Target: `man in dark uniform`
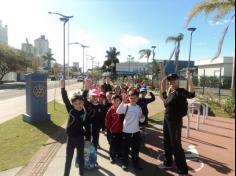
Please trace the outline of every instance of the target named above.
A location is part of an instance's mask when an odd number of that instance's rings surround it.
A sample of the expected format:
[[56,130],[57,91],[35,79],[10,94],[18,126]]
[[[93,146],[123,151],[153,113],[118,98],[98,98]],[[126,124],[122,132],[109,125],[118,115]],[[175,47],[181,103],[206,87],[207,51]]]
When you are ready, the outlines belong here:
[[[182,123],[183,123],[182,118],[187,115],[188,106],[187,102],[187,98],[195,98],[195,93],[191,77],[188,71],[186,76],[188,83],[188,90],[179,87],[179,78],[177,74],[171,74],[166,77],[162,80],[161,87],[161,93],[164,103],[166,109],[165,111],[165,115],[163,128],[164,132],[164,143],[165,159],[164,163],[157,167],[164,169],[163,168],[167,169],[172,167],[173,159],[173,154],[175,161],[177,167],[179,176],[183,176],[188,175],[188,167],[187,165],[184,151],[182,147],[181,141]],[[166,85],[166,79],[170,86],[168,91]]]

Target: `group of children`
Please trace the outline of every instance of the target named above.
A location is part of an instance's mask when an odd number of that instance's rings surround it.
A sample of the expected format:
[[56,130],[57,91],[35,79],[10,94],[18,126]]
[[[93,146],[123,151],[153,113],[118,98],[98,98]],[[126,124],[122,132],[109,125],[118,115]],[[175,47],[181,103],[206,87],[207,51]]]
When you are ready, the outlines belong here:
[[99,135],[101,130],[106,132],[108,141],[110,146],[109,153],[111,163],[115,163],[118,158],[122,161],[122,168],[126,171],[129,165],[129,154],[131,150],[132,162],[135,169],[142,169],[139,162],[140,141],[141,137],[140,132],[140,125],[144,126],[148,124],[148,110],[147,105],[155,100],[155,96],[150,92],[151,99],[146,97],[148,91],[145,85],[137,88],[130,88],[124,84],[114,87],[110,85],[109,80],[105,81],[101,87],[92,85],[92,78],[86,78],[84,83],[85,89],[82,93],[83,94],[75,93],[72,97],[70,102],[65,88],[65,81],[61,80],[61,91],[64,103],[69,114],[68,125],[67,123],[66,131],[68,135],[66,153],[66,159],[64,176],[69,176],[74,149],[77,149],[77,161],[79,164],[79,175],[84,175],[84,142],[88,140],[92,142],[96,150],[99,148]]

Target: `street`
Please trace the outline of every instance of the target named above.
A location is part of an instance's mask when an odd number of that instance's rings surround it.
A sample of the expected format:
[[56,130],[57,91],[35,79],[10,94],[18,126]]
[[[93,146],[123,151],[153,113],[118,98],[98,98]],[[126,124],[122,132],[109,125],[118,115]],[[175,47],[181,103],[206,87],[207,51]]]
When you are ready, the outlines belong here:
[[[24,89],[20,90],[16,90],[15,89],[11,90],[5,90],[0,92],[0,113],[1,111],[0,118],[0,124],[15,117],[16,116],[25,113],[26,109],[26,100],[25,91]],[[61,101],[61,99],[60,88],[58,87],[55,89],[48,89],[48,101],[52,101],[54,98],[54,93],[56,92],[55,96],[57,101]],[[69,90],[68,92],[69,96],[75,92],[82,87],[82,84],[75,81],[71,81],[69,85]]]

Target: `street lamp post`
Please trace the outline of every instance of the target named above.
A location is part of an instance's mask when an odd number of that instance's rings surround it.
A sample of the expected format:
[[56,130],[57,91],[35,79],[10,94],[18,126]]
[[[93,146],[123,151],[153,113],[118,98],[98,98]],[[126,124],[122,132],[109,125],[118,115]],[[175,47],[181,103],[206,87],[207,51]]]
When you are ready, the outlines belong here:
[[70,18],[73,18],[73,16],[66,16],[60,13],[56,12],[47,12],[50,14],[55,14],[61,16],[59,19],[63,22],[63,79],[64,79],[66,78],[65,73],[66,75],[65,62],[65,26],[67,22],[68,22]]
[[187,30],[191,32],[190,43],[189,56],[188,65],[188,69],[189,71],[191,57],[192,45],[192,40],[193,32],[198,28],[188,28],[189,29]]
[[[85,70],[84,66],[85,68],[85,62],[84,53],[84,49],[90,47],[88,46],[87,46],[78,42],[74,42],[69,44],[76,44],[80,45],[83,49],[83,71],[82,72],[84,77]],[[83,85],[84,87],[84,84]]]
[[152,70],[152,88],[154,85],[154,62],[155,54],[154,50],[156,49],[156,46],[152,46],[151,48],[153,49],[153,57]]
[[[189,30],[191,32],[190,43],[189,56],[188,64],[187,71],[189,71],[191,57],[192,45],[192,40],[193,32],[198,28],[195,28],[191,27],[193,28],[188,28],[188,32]],[[187,82],[187,91],[188,89],[188,80]]]

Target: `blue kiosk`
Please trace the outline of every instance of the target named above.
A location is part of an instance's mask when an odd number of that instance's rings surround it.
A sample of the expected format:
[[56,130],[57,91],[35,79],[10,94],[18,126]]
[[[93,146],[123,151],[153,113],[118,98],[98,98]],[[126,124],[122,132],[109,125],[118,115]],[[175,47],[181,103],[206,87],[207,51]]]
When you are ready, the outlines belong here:
[[35,72],[37,73],[27,74],[26,77],[26,112],[27,113],[23,114],[23,120],[31,123],[34,122],[49,121],[50,119],[50,114],[48,114],[47,101],[47,74],[43,73],[39,73]]

